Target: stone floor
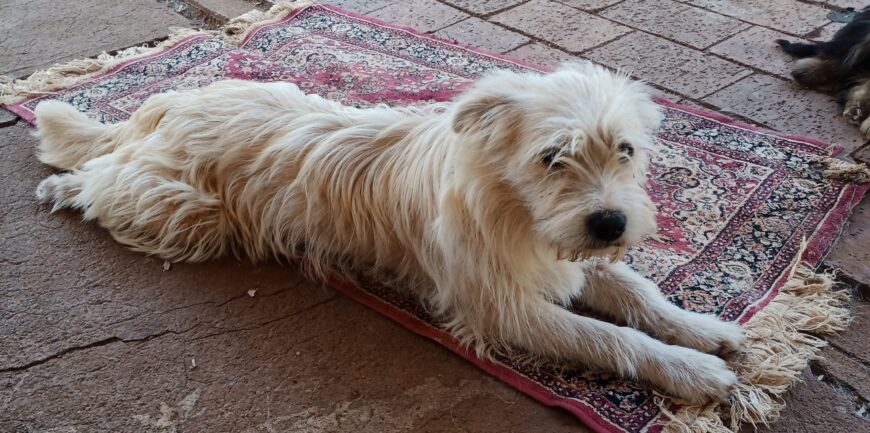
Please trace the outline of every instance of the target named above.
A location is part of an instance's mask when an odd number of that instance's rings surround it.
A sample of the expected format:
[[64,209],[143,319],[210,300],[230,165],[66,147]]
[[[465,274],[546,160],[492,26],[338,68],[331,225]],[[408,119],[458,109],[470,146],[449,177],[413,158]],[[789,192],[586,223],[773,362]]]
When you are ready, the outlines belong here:
[[[493,379],[447,351],[324,287],[302,280],[294,270],[274,265],[253,266],[231,261],[194,265],[180,264],[164,271],[162,263],[123,250],[103,231],[68,212],[51,216],[33,200],[34,186],[49,171],[32,157],[34,142],[27,124],[5,112],[0,115],[0,376],[0,432],[313,432],[318,431],[397,432],[465,432],[589,431],[564,411],[546,408]],[[832,98],[797,88],[787,79],[788,60],[774,48],[773,38],[824,39],[842,25],[828,19],[829,12],[864,3],[857,0],[814,1],[806,0],[339,0],[333,4],[543,65],[577,57],[624,69],[652,83],[663,96],[688,104],[717,110],[752,123],[841,144],[856,158],[870,162],[870,148],[862,136],[840,119]],[[52,63],[160,39],[168,26],[216,24],[253,6],[241,0],[91,0],[64,7],[51,0],[3,0],[0,9],[0,73],[19,77]],[[826,265],[838,268],[855,293],[855,323],[824,350],[825,360],[816,362],[789,394],[782,420],[764,432],[870,432],[866,411],[870,394],[870,290],[870,201],[865,199]]]

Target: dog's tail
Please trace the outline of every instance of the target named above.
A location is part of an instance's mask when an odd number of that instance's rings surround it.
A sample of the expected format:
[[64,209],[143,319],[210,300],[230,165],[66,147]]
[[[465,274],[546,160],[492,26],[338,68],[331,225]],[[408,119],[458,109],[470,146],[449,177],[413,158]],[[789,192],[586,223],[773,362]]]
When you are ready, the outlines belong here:
[[775,42],[787,53],[796,58],[803,58],[815,56],[819,52],[819,48],[817,44],[811,44],[796,42],[792,42],[782,39],[777,39]]
[[79,167],[89,160],[112,151],[111,136],[114,125],[105,125],[91,119],[71,105],[63,102],[50,100],[40,103],[35,110],[37,130],[36,137],[40,139],[37,149],[37,157],[41,162],[58,168],[67,170]]

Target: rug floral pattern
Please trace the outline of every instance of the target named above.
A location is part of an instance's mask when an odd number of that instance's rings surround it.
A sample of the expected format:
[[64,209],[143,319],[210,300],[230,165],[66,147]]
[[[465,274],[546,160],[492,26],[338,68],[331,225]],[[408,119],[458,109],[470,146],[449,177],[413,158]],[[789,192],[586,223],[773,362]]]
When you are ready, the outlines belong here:
[[[839,222],[848,210],[845,185],[827,180],[808,161],[812,156],[829,154],[825,146],[754,131],[670,105],[658,136],[662,151],[652,159],[649,190],[659,210],[659,237],[632,249],[626,259],[634,268],[657,282],[670,301],[686,309],[717,315],[725,319],[744,322],[776,294],[804,239],[831,238],[829,219]],[[32,99],[8,108],[31,120],[34,107],[44,99],[61,99],[105,123],[125,120],[150,94],[199,87],[227,78],[267,81],[292,81],[308,92],[357,106],[376,104],[415,104],[449,100],[484,72],[501,67],[523,72],[531,67],[316,5],[294,13],[282,21],[258,28],[238,48],[206,34],[189,37],[156,55],[122,65],[104,76],[54,94]],[[518,358],[499,358],[496,364],[527,384],[522,390],[537,389],[536,399],[567,408],[599,431],[634,432],[659,430],[660,413],[649,388],[595,372],[557,370],[525,363]],[[356,288],[386,308],[439,335],[438,324],[414,300],[395,290],[374,284]],[[438,341],[449,341],[443,334]]]

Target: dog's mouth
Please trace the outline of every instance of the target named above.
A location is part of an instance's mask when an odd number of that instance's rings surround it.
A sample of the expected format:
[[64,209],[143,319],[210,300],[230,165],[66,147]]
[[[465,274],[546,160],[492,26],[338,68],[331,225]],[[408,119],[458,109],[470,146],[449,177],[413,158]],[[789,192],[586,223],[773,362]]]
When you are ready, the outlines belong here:
[[573,262],[579,262],[595,258],[603,258],[607,259],[612,263],[621,261],[628,249],[628,245],[613,245],[607,247],[592,249],[584,249],[572,251],[559,248],[557,251],[557,256],[558,260],[567,260]]

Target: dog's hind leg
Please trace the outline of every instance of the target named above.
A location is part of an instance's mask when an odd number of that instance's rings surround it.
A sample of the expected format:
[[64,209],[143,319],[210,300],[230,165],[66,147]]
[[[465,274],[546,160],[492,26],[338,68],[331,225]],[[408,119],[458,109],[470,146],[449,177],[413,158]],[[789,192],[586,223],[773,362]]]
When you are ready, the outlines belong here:
[[85,220],[95,220],[118,241],[134,250],[151,254],[170,260],[199,261],[218,257],[226,253],[231,244],[232,234],[222,202],[217,196],[201,191],[186,183],[171,179],[152,169],[136,167],[135,162],[124,161],[123,155],[109,154],[90,161],[80,170],[48,177],[37,187],[37,197],[44,202],[53,202],[53,211],[64,207],[83,210]]
[[687,311],[667,301],[654,282],[641,276],[624,263],[594,263],[588,265],[586,283],[581,294],[581,302],[593,309],[621,320],[633,327],[644,330],[668,343],[692,348],[708,353],[726,353],[736,351],[743,342],[743,333],[739,325],[721,320],[713,316]]

